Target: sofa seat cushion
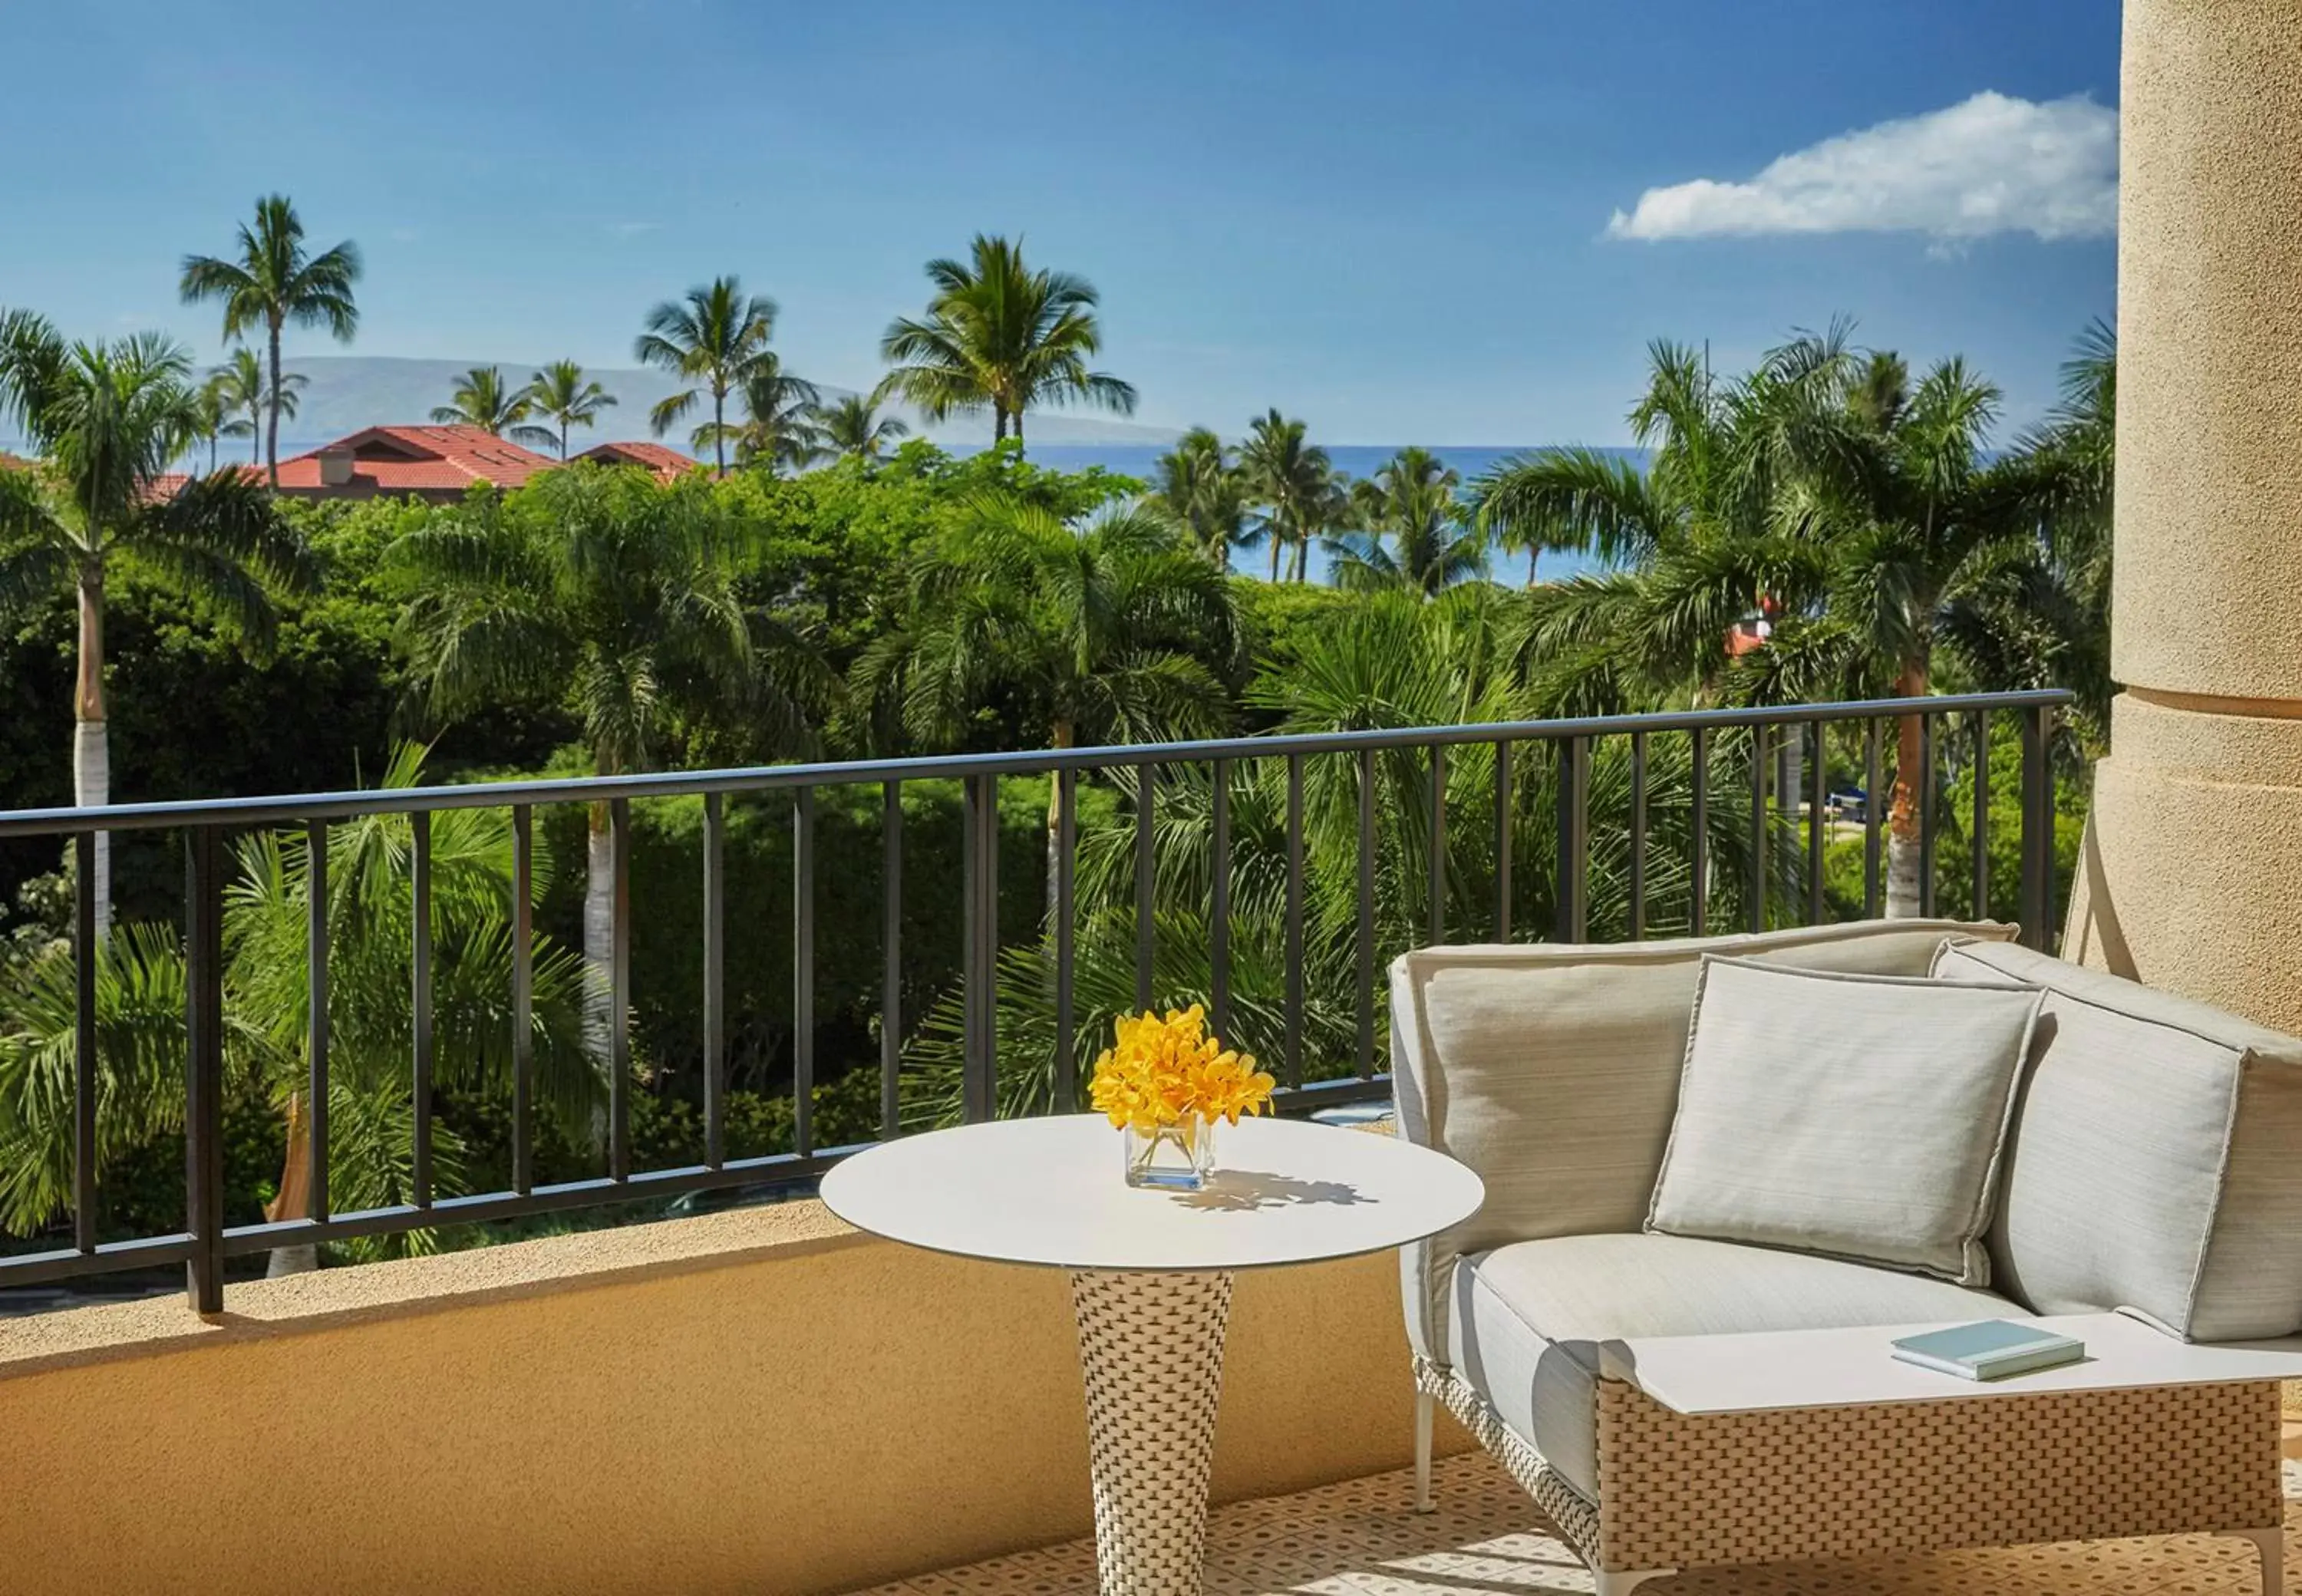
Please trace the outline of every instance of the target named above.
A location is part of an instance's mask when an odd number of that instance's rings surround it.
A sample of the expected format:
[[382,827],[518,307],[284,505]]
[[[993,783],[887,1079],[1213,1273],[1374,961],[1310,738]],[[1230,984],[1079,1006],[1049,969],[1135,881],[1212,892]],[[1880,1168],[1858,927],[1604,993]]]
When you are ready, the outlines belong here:
[[2280,1337],[2302,1331],[2302,1041],[2206,1005],[2008,944],[1957,941],[1943,948],[1935,972],[1960,979],[1994,979],[2044,987],[2046,999],[2011,1126],[1991,1241],[1998,1287],[2040,1314],[2126,1309],[2179,1336],[2203,1341]]
[[1453,1270],[1449,1356],[1454,1371],[1482,1393],[1501,1419],[1591,1500],[1599,1496],[1596,1422],[1599,1342],[1636,1337],[1905,1324],[1992,1318],[2014,1308],[2004,1298],[1931,1278],[1805,1254],[1654,1233],[1571,1235],[1516,1243],[1463,1258]]

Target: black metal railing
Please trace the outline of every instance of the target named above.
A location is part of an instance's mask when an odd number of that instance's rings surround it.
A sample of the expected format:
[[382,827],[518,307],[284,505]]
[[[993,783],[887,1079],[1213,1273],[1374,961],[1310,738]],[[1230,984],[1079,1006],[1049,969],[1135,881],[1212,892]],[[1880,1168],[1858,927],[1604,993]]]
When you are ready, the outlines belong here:
[[[1054,1107],[1078,1105],[1079,797],[1083,775],[1129,783],[1132,802],[1134,999],[1155,1000],[1159,788],[1181,768],[1211,771],[1207,999],[1216,1030],[1228,1034],[1233,1010],[1233,785],[1250,764],[1283,784],[1283,1046],[1278,1065],[1283,1108],[1295,1113],[1387,1091],[1377,1060],[1377,756],[1418,751],[1428,759],[1426,940],[1449,939],[1449,751],[1485,748],[1492,756],[1492,910],[1481,939],[1513,940],[1523,811],[1516,790],[1529,747],[1549,748],[1555,797],[1548,940],[1577,943],[1590,935],[1593,752],[1617,738],[1627,755],[1624,930],[1635,938],[1657,928],[1651,827],[1658,750],[1684,738],[1688,900],[1667,928],[1697,934],[1825,920],[1829,731],[1839,731],[1842,765],[1860,733],[1863,918],[1882,911],[1882,729],[1918,722],[1919,911],[1934,911],[1939,758],[1955,743],[1972,779],[1970,912],[2013,910],[2032,946],[2050,945],[2054,812],[2048,745],[2065,692],[2035,692],[1400,729],[0,813],[0,840],[68,836],[78,864],[71,1246],[0,1258],[0,1288],[182,1262],[196,1309],[220,1311],[227,1260],[285,1248],[817,1174],[848,1148],[819,1147],[813,1124],[818,788],[878,783],[883,790],[878,1133],[897,1133],[903,1051],[903,783],[932,779],[961,782],[964,1118],[989,1118],[998,1104],[998,784],[1004,777],[1050,777],[1054,808],[1046,933],[1054,967]],[[186,1229],[184,1233],[98,1242],[96,834],[156,831],[184,836]],[[309,1202],[306,1217],[227,1226],[224,1207],[224,859],[232,833],[265,827],[300,827],[307,846]],[[408,818],[412,974],[410,1201],[339,1214],[329,1202],[329,827],[376,814]],[[441,811],[508,809],[513,842],[510,1188],[455,1195],[435,1189],[432,821]],[[536,1182],[532,880],[535,809],[554,804],[605,804],[613,880],[613,931],[605,969],[606,1174],[553,1185]],[[635,1171],[631,1140],[632,802],[702,798],[703,1163]],[[752,1157],[727,1157],[727,799],[787,793],[793,829],[792,1151]],[[1302,1019],[1306,1005],[1306,770],[1323,758],[1354,768],[1357,877],[1349,922],[1354,1056],[1340,1079],[1306,1080]],[[1991,901],[1988,727],[1999,715],[2018,719],[2021,753],[2019,903]],[[1717,923],[1713,767],[1730,741],[1744,767],[1750,837],[1737,926]],[[1786,781],[1785,750],[1804,760],[1804,802]],[[1797,844],[1804,809],[1803,861],[1787,876],[1774,864]]]

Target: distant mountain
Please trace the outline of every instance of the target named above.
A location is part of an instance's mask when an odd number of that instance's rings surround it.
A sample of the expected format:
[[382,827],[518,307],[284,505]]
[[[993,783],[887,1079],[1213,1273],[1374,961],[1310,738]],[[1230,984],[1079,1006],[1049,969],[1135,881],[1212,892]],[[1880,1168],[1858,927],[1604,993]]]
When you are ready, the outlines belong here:
[[[309,379],[296,418],[282,424],[283,451],[290,434],[307,447],[375,424],[424,422],[434,407],[449,403],[461,375],[473,365],[500,365],[508,381],[519,382],[542,364],[533,361],[418,359],[360,356],[298,356],[283,363]],[[576,436],[588,442],[649,437],[647,413],[653,405],[685,385],[653,369],[587,368],[586,376],[598,382],[619,401],[589,433],[578,428]],[[1055,411],[1034,412],[1028,421],[1029,440],[1049,443],[1163,445],[1172,443],[1180,431]],[[915,414],[901,411],[920,433],[939,443],[972,445],[988,441],[989,416],[968,416],[922,427]],[[848,396],[853,391],[823,384],[819,389],[828,403]],[[684,427],[668,441],[685,448]]]

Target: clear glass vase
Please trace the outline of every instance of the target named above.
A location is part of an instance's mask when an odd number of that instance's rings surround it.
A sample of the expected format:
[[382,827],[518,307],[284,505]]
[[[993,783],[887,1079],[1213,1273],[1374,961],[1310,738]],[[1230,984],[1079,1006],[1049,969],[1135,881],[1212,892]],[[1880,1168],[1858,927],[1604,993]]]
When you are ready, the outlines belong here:
[[1126,1183],[1132,1187],[1197,1192],[1207,1184],[1213,1173],[1214,1122],[1193,1120],[1146,1133],[1131,1126],[1122,1132]]

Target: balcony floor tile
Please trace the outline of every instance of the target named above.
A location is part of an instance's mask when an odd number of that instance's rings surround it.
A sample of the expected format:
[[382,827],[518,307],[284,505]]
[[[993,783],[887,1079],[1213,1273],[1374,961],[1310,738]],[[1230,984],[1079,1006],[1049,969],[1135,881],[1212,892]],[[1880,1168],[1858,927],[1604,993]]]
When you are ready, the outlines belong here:
[[[1411,1510],[1411,1474],[1402,1472],[1217,1508],[1211,1520],[1206,1596],[1588,1596],[1592,1579],[1515,1483],[1483,1454],[1444,1459],[1436,1468],[1437,1512],[1425,1516]],[[1643,1585],[1638,1596],[2254,1596],[2260,1589],[2253,1549],[2242,1541],[2187,1537],[1997,1550],[1830,1565],[1776,1566],[1692,1574]],[[1093,1541],[1082,1541],[980,1562],[877,1588],[866,1596],[1091,1596],[1096,1589]],[[2288,1464],[2288,1567],[2302,1572],[2302,1472]]]

